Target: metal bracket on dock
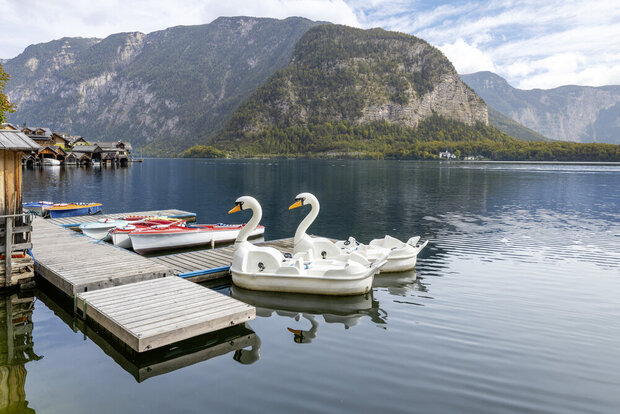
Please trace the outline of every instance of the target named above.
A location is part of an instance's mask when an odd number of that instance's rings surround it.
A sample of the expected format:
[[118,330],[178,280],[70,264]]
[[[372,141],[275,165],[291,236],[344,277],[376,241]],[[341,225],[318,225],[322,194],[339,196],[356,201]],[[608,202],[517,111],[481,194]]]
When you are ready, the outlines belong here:
[[86,300],[82,300],[82,312],[81,316],[78,310],[78,297],[77,293],[74,293],[74,313],[78,315],[81,319],[86,320],[86,315],[87,305]]

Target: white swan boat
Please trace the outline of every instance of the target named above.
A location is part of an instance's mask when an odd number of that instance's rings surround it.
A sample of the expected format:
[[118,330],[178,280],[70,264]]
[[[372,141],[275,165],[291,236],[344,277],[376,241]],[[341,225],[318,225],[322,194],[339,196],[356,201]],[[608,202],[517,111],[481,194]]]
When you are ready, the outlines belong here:
[[387,235],[382,239],[374,239],[367,245],[361,244],[351,237],[347,240],[334,243],[330,240],[322,237],[311,237],[306,232],[318,215],[321,208],[317,198],[312,193],[301,193],[295,197],[295,203],[288,208],[292,209],[308,205],[312,206],[310,211],[298,227],[294,239],[294,253],[312,251],[315,256],[327,258],[340,258],[344,255],[355,253],[361,255],[371,262],[382,259],[387,255],[387,261],[381,268],[381,272],[400,272],[410,270],[415,267],[418,253],[427,245],[428,241],[418,245],[420,237],[412,237],[405,243],[393,237]]
[[374,276],[385,262],[385,259],[371,263],[357,253],[352,253],[342,260],[315,258],[312,251],[291,257],[287,257],[274,248],[257,246],[248,242],[247,238],[259,223],[262,216],[262,210],[259,203],[252,197],[244,196],[236,199],[236,205],[228,214],[248,209],[252,210],[253,214],[247,224],[237,237],[231,267],[232,280],[235,285],[249,290],[301,293],[325,295],[353,295],[367,293],[371,288]]

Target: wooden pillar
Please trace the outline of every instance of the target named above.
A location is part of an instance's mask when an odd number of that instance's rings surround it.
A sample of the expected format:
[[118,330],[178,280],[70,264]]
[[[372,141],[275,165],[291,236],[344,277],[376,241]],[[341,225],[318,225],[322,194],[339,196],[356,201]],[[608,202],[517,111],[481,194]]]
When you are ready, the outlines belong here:
[[5,287],[9,287],[11,285],[12,273],[12,253],[13,225],[13,218],[8,217],[6,218],[5,233]]
[[[19,151],[3,150],[0,153],[0,186],[0,215],[22,214],[22,174],[21,161],[22,153]],[[10,217],[2,219],[5,232],[4,236],[5,276],[5,287],[11,286],[12,262],[13,228],[23,224],[23,220]]]

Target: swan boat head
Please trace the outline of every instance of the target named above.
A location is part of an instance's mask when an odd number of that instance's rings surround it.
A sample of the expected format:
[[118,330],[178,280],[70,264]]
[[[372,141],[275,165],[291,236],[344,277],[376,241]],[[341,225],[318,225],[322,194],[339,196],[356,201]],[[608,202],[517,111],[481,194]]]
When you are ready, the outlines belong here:
[[331,240],[321,237],[312,237],[307,234],[307,230],[317,217],[320,210],[320,205],[317,198],[313,194],[305,192],[298,194],[295,198],[295,203],[288,208],[290,210],[308,205],[312,206],[309,212],[299,225],[296,231],[294,239],[294,253],[303,253],[311,251],[314,258],[330,259],[340,258],[345,260],[349,258],[341,257],[342,251]]
[[256,229],[262,217],[262,208],[256,199],[250,196],[241,196],[235,202],[235,207],[227,213],[230,214],[245,210],[252,210],[252,216],[245,226],[240,231],[235,241],[235,247],[246,242],[251,233]]

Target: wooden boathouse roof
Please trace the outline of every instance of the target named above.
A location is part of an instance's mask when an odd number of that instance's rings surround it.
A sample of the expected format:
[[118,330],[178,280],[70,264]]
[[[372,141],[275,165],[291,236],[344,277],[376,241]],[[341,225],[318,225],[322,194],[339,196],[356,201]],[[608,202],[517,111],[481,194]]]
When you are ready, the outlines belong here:
[[39,145],[25,134],[19,131],[7,130],[0,130],[0,149],[6,150],[23,151],[27,151],[38,150],[42,147]]

